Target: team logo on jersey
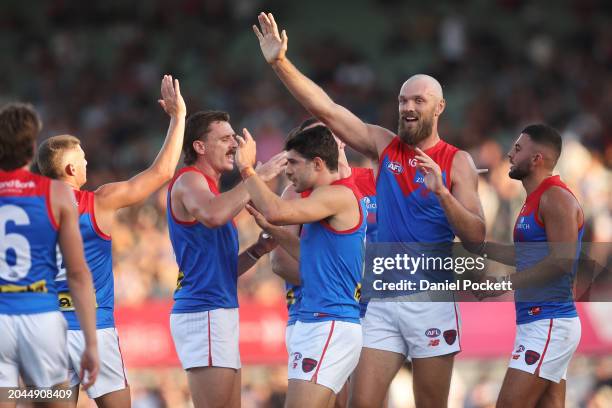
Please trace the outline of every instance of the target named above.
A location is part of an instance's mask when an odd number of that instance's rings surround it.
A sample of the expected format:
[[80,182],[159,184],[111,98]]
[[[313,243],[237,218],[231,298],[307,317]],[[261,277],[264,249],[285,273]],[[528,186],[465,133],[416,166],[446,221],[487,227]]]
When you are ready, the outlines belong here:
[[318,362],[318,361],[311,358],[304,358],[302,361],[302,370],[306,373],[310,372],[317,366]]
[[443,336],[445,340],[448,345],[452,345],[456,341],[457,335],[457,330],[453,330],[455,329],[451,330],[444,331]]
[[537,362],[540,358],[540,354],[532,350],[527,350],[525,353],[525,361],[528,365],[532,365]]
[[539,306],[535,306],[537,307],[532,307],[528,309],[528,315],[531,316],[536,316],[540,314],[541,312],[541,307]]
[[518,360],[520,358],[520,354],[513,354],[512,357],[513,360]]
[[387,168],[393,173],[397,175],[402,174],[404,170],[403,166],[400,163],[391,161],[387,164]]
[[425,334],[427,337],[434,338],[440,336],[441,332],[441,330],[437,328],[431,328],[427,330],[426,330]]
[[439,345],[440,341],[440,339],[431,339],[429,343],[429,347],[435,347]]
[[519,345],[519,346],[515,351],[515,353],[523,353],[521,352],[525,351],[525,347],[523,345]]
[[528,222],[526,222],[526,218],[525,216],[521,216],[519,219],[519,221],[516,225],[516,229],[521,230],[529,230],[530,228],[530,226]]

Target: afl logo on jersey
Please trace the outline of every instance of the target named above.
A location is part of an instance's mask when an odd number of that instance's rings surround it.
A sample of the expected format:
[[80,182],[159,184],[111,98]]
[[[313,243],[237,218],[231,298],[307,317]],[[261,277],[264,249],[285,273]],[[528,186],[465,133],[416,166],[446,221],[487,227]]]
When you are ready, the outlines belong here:
[[388,169],[393,173],[397,175],[402,174],[404,170],[403,166],[397,162],[389,162],[387,166]]

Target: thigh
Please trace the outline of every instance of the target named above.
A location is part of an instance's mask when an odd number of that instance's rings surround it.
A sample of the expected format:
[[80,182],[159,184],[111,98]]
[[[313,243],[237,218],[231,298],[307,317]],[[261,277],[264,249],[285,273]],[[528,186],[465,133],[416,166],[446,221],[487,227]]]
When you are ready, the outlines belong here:
[[509,368],[506,373],[497,403],[496,408],[531,408],[535,407],[551,382],[530,373],[512,368]]
[[26,315],[20,315],[18,319],[18,352],[22,377],[26,385],[40,387],[52,387],[66,382],[68,374],[68,360],[66,340],[67,324],[62,314],[58,311],[45,313]]
[[322,385],[307,381],[294,379],[290,379],[289,381],[285,407],[288,408],[327,408],[334,395],[332,390]]
[[388,351],[380,350],[364,347],[361,352],[359,362],[355,371],[351,379],[351,386],[350,407],[362,407],[375,408],[383,406],[384,401],[390,384],[405,360],[405,356],[399,353]]
[[[2,341],[0,341],[0,387],[17,387],[19,380],[19,365],[17,341],[18,335],[15,325],[16,316],[0,314],[0,333],[2,333]],[[9,407],[9,402],[5,404]],[[15,406],[11,402],[11,406]]]
[[538,402],[537,407],[540,408],[561,408],[565,407],[566,389],[566,380],[562,380],[558,383],[551,382],[546,389],[544,393]]
[[87,390],[87,394],[91,399],[110,402],[112,406],[129,406],[130,399],[130,395],[126,373],[120,347],[118,335],[115,328],[97,329],[98,348],[100,359],[100,368],[96,382]]
[[454,354],[449,354],[442,356],[438,356],[423,358],[412,358],[413,376],[413,387],[416,407],[446,407],[447,405],[454,360]]
[[189,387],[195,408],[224,408],[228,407],[231,400],[237,375],[237,370],[229,368],[213,367],[199,367],[187,370],[187,375]]
[[358,324],[339,321],[323,321],[325,322],[309,323],[297,322],[291,338],[288,371],[289,379],[311,381],[329,388],[335,393],[339,392],[348,378],[355,368],[358,362],[362,344],[361,326]]
[[460,315],[458,305],[453,302],[405,302],[398,304],[400,319],[400,329],[408,348],[408,356],[412,358],[424,358],[454,354],[461,350]]

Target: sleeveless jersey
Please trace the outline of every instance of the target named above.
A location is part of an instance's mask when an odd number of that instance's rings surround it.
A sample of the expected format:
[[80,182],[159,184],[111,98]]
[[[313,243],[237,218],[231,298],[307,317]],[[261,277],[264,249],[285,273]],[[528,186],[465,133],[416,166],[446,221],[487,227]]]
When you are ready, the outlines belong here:
[[[379,169],[376,187],[378,227],[377,242],[432,243],[451,243],[455,235],[439,201],[435,194],[428,190],[424,182],[424,176],[417,168],[416,152],[414,148],[404,143],[396,136],[383,151],[379,160]],[[459,149],[441,140],[424,152],[441,167],[443,181],[448,189],[451,190],[452,180],[451,170],[453,159]],[[410,280],[426,279],[430,282],[454,281],[453,271],[443,270],[418,270],[413,274],[407,274],[406,278]],[[451,247],[437,252],[437,256],[444,257],[446,252],[450,253]],[[420,256],[419,250],[410,256]]]
[[[79,215],[79,228],[82,236],[85,258],[92,275],[96,301],[96,329],[111,328],[115,326],[114,319],[114,282],[111,237],[103,233],[97,225],[94,209],[94,192],[88,191],[74,190],[75,197],[77,202]],[[67,321],[69,330],[77,330],[81,329],[73,304],[66,278],[66,272],[60,252],[58,250],[58,261],[59,273],[56,279],[59,295],[59,306]]]
[[[298,313],[298,321],[307,322],[316,322],[330,320],[336,320],[359,323],[359,305],[360,285],[365,247],[364,243],[366,231],[366,215],[365,204],[351,177],[335,181],[331,185],[344,185],[352,190],[359,204],[360,216],[359,222],[354,228],[343,231],[334,230],[326,221],[319,221],[303,225],[300,240],[300,258],[309,262],[300,262],[300,273],[302,285],[302,295]],[[302,192],[302,197],[307,197],[312,191]]]
[[[536,264],[549,254],[545,225],[538,215],[539,204],[542,194],[550,188],[556,186],[571,192],[558,176],[553,176],[544,180],[527,198],[515,222],[514,233],[516,268],[518,273]],[[519,289],[515,291],[515,303],[517,324],[523,324],[542,319],[569,317],[576,317],[577,313],[573,299],[573,283],[577,261],[571,274],[565,274],[554,281],[543,287]],[[579,228],[576,258],[581,251],[581,241],[584,230],[584,224]],[[520,301],[525,298],[530,301]]]
[[56,258],[56,248],[58,237],[58,226],[52,212],[50,196],[51,179],[20,169],[7,172],[0,170],[0,314],[29,314],[58,311],[57,292],[54,280],[57,273]]
[[237,289],[237,272],[239,244],[237,230],[232,220],[222,226],[215,228],[209,228],[197,221],[187,222],[177,220],[172,213],[171,200],[171,193],[174,183],[182,174],[192,171],[201,174],[214,196],[220,195],[215,181],[195,167],[187,167],[180,170],[171,182],[168,190],[167,205],[167,212],[169,233],[179,270],[177,285],[174,295],[175,303],[171,313],[185,313],[205,311],[221,308],[238,308]]
[[[376,185],[373,170],[369,168],[363,168],[351,167],[351,177],[355,185],[363,197],[367,212],[367,223],[366,242],[375,242],[377,230],[376,215]],[[287,307],[288,309],[288,320],[287,325],[296,324],[301,295],[301,286],[285,283]],[[360,303],[361,315],[365,314],[367,303]]]

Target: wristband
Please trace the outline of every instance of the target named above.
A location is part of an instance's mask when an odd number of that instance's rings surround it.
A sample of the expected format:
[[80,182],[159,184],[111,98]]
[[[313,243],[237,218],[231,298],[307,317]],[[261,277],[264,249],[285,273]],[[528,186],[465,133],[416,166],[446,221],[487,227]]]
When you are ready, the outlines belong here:
[[256,174],[255,169],[254,171],[253,167],[249,166],[244,168],[240,171],[240,174],[243,180],[245,180],[250,177]]
[[252,260],[257,261],[258,261],[261,256],[255,256],[251,251],[251,249],[247,249],[245,252]]

